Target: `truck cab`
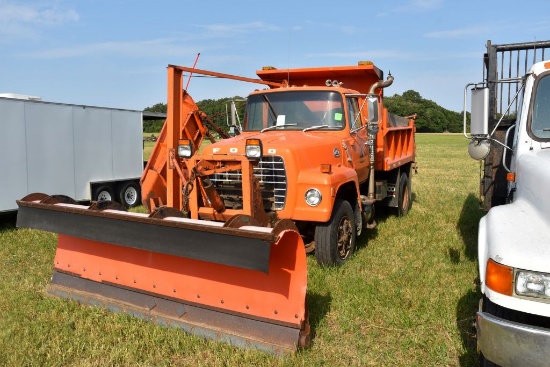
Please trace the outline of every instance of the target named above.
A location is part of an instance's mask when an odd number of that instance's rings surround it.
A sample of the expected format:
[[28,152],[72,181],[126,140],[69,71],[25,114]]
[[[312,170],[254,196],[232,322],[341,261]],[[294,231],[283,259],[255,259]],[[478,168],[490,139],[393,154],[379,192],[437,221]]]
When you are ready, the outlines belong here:
[[[492,84],[474,84],[472,90],[472,119],[469,151],[473,158],[481,159],[485,167],[497,165],[506,172],[506,181],[498,183],[506,189],[506,199],[501,205],[493,205],[479,222],[478,251],[480,290],[483,295],[476,319],[478,349],[481,353],[481,365],[522,366],[537,366],[546,365],[550,359],[550,235],[550,195],[546,192],[550,184],[550,61],[536,62],[524,75],[513,78],[517,84],[508,103],[509,109],[497,115],[498,121],[490,127],[489,116],[494,109],[489,109],[491,90],[503,83],[509,83],[512,78]],[[496,132],[500,123],[510,116],[516,117],[498,138]],[[493,161],[492,149],[498,145],[502,151],[499,163]],[[486,174],[482,177],[481,194],[486,183],[482,180],[497,180],[496,175],[490,176]],[[538,47],[550,45],[546,43],[539,43]],[[515,111],[510,112],[512,106],[517,106]],[[533,45],[523,45],[529,48]]]

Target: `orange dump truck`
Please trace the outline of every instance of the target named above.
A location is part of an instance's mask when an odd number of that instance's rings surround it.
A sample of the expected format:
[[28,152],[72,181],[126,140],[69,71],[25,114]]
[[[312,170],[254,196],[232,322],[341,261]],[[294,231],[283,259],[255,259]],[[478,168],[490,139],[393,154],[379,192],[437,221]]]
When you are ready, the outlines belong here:
[[[128,213],[112,202],[95,202],[89,207],[81,206],[64,196],[31,195],[19,201],[18,226],[59,232],[53,279],[47,290],[52,294],[106,307],[182,328],[191,332],[243,346],[252,346],[278,353],[285,353],[309,345],[310,337],[306,300],[307,278],[306,252],[313,252],[321,265],[342,265],[353,253],[356,239],[363,229],[373,228],[375,204],[394,207],[398,215],[407,214],[411,204],[411,174],[415,164],[414,118],[403,118],[388,113],[383,104],[383,90],[393,82],[391,75],[384,81],[382,71],[368,61],[355,66],[290,69],[265,68],[258,72],[259,80],[176,66],[168,66],[168,106],[167,119],[141,180],[143,202],[151,214]],[[183,72],[240,80],[270,87],[248,95],[243,126],[233,126],[235,136],[206,145],[199,151],[203,138],[212,136],[207,127],[208,118],[201,112],[183,87]]]

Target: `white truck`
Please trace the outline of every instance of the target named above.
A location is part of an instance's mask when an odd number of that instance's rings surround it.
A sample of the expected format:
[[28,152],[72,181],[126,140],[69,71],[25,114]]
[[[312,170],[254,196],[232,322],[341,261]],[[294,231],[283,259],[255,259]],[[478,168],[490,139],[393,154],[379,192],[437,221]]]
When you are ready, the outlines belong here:
[[[492,45],[489,40],[484,60],[484,82],[467,84],[464,93],[464,133],[471,141],[468,148],[471,157],[481,161],[481,177],[480,194],[483,206],[488,212],[479,222],[478,252],[480,288],[483,295],[476,317],[477,342],[481,366],[550,366],[550,61],[544,61],[546,52],[550,47],[550,41],[500,45]],[[466,118],[468,94],[471,94],[471,125],[468,133]]]
[[38,192],[62,194],[72,197],[79,201],[114,200],[127,207],[138,205],[141,200],[139,180],[143,169],[143,143],[142,132],[143,120],[142,111],[128,110],[45,102],[36,97],[12,94],[0,94],[0,213],[17,210],[16,201],[30,193]]

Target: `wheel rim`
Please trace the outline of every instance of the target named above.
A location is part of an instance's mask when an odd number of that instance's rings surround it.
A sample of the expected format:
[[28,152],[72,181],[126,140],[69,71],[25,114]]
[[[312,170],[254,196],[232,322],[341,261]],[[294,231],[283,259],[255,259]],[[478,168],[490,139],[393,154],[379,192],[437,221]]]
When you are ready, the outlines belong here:
[[127,205],[132,205],[136,202],[137,198],[137,191],[134,187],[130,187],[126,189],[124,193],[124,199]]
[[352,244],[353,234],[353,228],[352,221],[348,216],[344,216],[341,220],[338,226],[338,256],[341,260],[345,260],[349,256]]
[[98,195],[98,201],[112,200],[112,198],[109,192],[107,191],[101,191]]

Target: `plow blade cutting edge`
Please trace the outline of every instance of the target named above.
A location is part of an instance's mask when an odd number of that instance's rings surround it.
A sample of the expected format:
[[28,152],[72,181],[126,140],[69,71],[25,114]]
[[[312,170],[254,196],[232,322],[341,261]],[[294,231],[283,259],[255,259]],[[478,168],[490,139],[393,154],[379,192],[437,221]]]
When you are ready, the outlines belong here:
[[[177,211],[155,212],[150,215],[115,210],[107,204],[93,203],[90,207],[73,204],[71,199],[41,194],[32,194],[17,202],[19,206],[17,226],[38,229],[58,233],[58,243],[54,261],[54,272],[47,293],[128,314],[164,325],[179,327],[191,333],[243,347],[256,348],[278,354],[292,353],[298,348],[307,347],[310,342],[309,324],[306,306],[307,268],[304,245],[298,232],[291,221],[281,221],[273,228],[246,226],[231,228],[229,220],[226,224],[177,217]],[[246,219],[232,222],[244,224]]]

